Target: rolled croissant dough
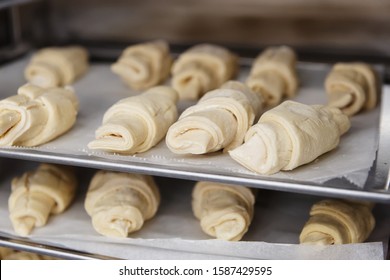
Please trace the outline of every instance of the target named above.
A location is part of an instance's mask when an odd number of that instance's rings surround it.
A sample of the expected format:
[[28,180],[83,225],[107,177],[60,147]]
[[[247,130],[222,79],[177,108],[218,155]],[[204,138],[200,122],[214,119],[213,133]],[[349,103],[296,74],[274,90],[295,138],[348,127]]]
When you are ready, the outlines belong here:
[[30,234],[34,227],[43,227],[47,222],[50,214],[58,214],[63,212],[70,204],[74,198],[77,185],[77,181],[72,168],[68,167],[43,163],[34,171],[25,173],[20,177],[14,178],[12,181],[11,194],[8,201],[8,205],[10,214],[10,218],[16,233],[23,236]]
[[310,217],[304,226],[299,237],[300,243],[311,244],[338,244],[359,243],[363,242],[367,239],[374,228],[375,224],[375,219],[371,212],[373,205],[372,203],[362,203],[353,201],[330,199],[317,202],[312,207],[310,211]]
[[270,174],[275,173],[281,170],[291,170],[301,165],[308,163],[312,161],[322,154],[334,149],[338,144],[340,140],[340,136],[350,128],[350,122],[348,117],[342,113],[339,109],[322,105],[307,105],[293,101],[286,101],[278,106],[268,111],[261,116],[258,123],[251,127],[245,135],[245,143],[235,149],[228,152],[232,158],[247,168],[255,172],[262,174]]
[[198,182],[195,186],[192,193],[192,207],[195,217],[200,220],[201,227],[204,232],[218,239],[236,241],[240,240],[247,231],[252,220],[254,212],[254,207],[255,199],[254,190],[243,186],[233,185],[211,182]]
[[119,58],[118,61],[111,66],[112,71],[121,77],[124,82],[131,88],[138,90],[143,90],[159,84],[165,80],[169,75],[172,62],[172,58],[170,54],[169,44],[163,40],[157,40],[134,45],[127,47]]
[[252,90],[260,95],[264,98],[266,106],[277,106],[282,100],[282,98],[286,96],[292,98],[296,93],[299,82],[296,67],[297,56],[292,48],[285,46],[280,46],[278,47],[268,47],[261,53],[258,56],[254,61],[248,78],[247,78],[246,83]]
[[20,145],[21,146],[36,146],[47,142],[59,136],[69,130],[75,124],[79,106],[77,97],[72,88],[54,88],[46,89],[30,84],[26,84],[18,89],[18,94],[4,99],[0,101],[0,133],[2,133],[0,140],[0,146]]
[[56,87],[60,87],[71,84],[85,73],[89,67],[88,60],[88,53],[85,48],[78,46],[70,46],[66,47],[50,47],[42,49],[33,55],[30,62],[25,69],[25,77],[28,82],[45,88]]
[[200,44],[192,47],[180,55],[173,65],[171,70],[172,76],[172,87],[178,91],[180,99],[185,100],[197,100],[205,93],[220,86],[225,82],[232,78],[238,68],[238,61],[236,56],[226,48],[220,46],[209,44]]
[[160,201],[160,197],[159,190],[152,177],[147,175],[134,174],[105,171],[98,171],[91,180],[85,200],[85,209],[92,219],[92,224],[95,230],[102,235],[114,237],[127,237],[129,233],[140,230],[146,220],[150,219],[156,214]]
[[176,91],[169,87],[165,86],[158,86],[150,89],[141,94],[123,99],[119,101],[109,108],[104,115],[102,124],[95,132],[95,139],[88,144],[89,149],[100,149],[129,154],[145,152],[154,146],[164,138],[168,129],[178,118],[178,114],[176,104],[178,97]]
[[227,151],[236,147],[242,143],[244,135],[261,111],[262,107],[262,100],[245,85],[236,81],[229,81],[217,89],[209,92],[200,99],[196,105],[189,107],[180,115],[179,120],[170,127],[167,133],[166,139],[166,143],[168,147],[172,152],[180,154],[203,154],[221,150]]

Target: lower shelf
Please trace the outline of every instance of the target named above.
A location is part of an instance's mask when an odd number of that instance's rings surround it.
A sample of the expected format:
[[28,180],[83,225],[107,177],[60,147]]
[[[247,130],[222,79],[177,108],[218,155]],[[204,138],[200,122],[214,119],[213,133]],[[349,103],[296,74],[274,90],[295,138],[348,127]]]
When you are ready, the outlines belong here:
[[[198,221],[193,215],[191,208],[191,192],[194,181],[157,177],[156,181],[160,188],[162,198],[159,210],[155,218],[145,223],[144,228],[127,238],[108,238],[100,235],[94,231],[90,218],[84,209],[85,192],[91,177],[96,170],[80,168],[80,189],[75,201],[65,213],[50,218],[48,224],[44,227],[35,229],[27,239],[17,237],[8,218],[0,219],[0,245],[46,254],[60,258],[73,259],[220,259],[386,259],[390,234],[390,204],[377,204],[374,209],[376,228],[366,243],[331,246],[306,246],[298,245],[299,233],[308,216],[311,205],[322,197],[264,190],[259,190],[255,210],[255,215],[249,230],[241,242],[229,242],[212,239],[202,232]],[[38,163],[13,160],[0,162],[6,167],[0,177],[0,216],[8,217],[7,200],[10,193],[10,180],[28,170],[34,169]]]

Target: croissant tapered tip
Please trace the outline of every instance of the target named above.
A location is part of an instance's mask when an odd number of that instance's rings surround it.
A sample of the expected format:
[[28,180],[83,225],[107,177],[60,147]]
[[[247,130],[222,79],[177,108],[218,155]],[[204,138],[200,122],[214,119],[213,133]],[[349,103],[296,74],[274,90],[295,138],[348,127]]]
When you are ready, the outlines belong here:
[[112,222],[110,226],[111,226],[114,231],[116,232],[116,236],[121,237],[127,237],[132,227],[132,223],[128,220],[121,219],[117,219]]
[[262,174],[269,174],[274,173],[273,169],[272,173],[267,163],[267,148],[264,142],[261,137],[256,134],[254,134],[251,138],[247,139],[245,143],[238,147],[234,149],[229,151],[229,156],[237,162],[245,167],[250,170]]
[[28,236],[32,231],[35,226],[35,222],[36,222],[35,218],[31,217],[26,217],[19,219],[15,222],[14,223],[14,228],[16,233],[21,236]]
[[177,153],[186,152],[184,153],[199,154],[203,154],[208,152],[210,148],[209,148],[213,141],[212,136],[206,131],[199,129],[189,130],[177,136],[176,140],[170,142],[168,147],[173,151]]
[[330,235],[320,232],[312,232],[307,235],[301,240],[300,241],[301,244],[314,245],[332,245],[334,244],[334,240],[333,239]]
[[4,111],[0,111],[0,136],[5,134],[20,121],[21,117],[19,113],[15,111],[7,110],[2,110]]
[[233,220],[228,220],[216,226],[215,227],[215,234],[217,238],[217,239],[228,240],[233,241],[240,240],[242,236],[246,231],[246,226],[245,221]]

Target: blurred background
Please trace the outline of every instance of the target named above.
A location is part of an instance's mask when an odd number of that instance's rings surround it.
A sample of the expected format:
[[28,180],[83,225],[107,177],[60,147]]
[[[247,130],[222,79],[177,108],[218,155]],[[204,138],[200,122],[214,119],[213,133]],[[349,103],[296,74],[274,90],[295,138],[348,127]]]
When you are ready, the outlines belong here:
[[237,51],[242,55],[252,56],[258,53],[260,48],[270,45],[286,44],[295,48],[303,60],[347,60],[360,59],[376,62],[387,63],[390,56],[390,0],[275,0],[271,1],[261,0],[118,0],[111,1],[99,0],[90,1],[70,0],[41,1],[35,0],[0,1],[0,59],[5,59],[32,47],[57,44],[81,43],[90,47],[94,57],[109,57],[116,48],[120,49],[127,44],[159,38],[166,39],[178,49],[202,42],[222,44]]

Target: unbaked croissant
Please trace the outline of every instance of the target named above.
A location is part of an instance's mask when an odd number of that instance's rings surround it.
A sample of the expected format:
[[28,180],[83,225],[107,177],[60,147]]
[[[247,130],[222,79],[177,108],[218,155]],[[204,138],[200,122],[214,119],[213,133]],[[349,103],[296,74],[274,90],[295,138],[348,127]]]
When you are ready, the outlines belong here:
[[232,78],[238,68],[237,57],[225,48],[210,44],[201,44],[192,47],[180,55],[178,59],[174,63],[172,67],[172,87],[177,90],[181,100],[197,100],[205,93],[220,86],[225,82]]
[[18,251],[20,252],[14,252],[8,255],[3,259],[5,260],[44,260],[37,254],[28,252],[24,252]]
[[50,214],[58,214],[63,212],[70,204],[74,197],[77,185],[77,182],[73,170],[69,167],[47,164],[42,164],[34,171],[24,173],[21,177],[12,179],[12,190],[8,201],[8,205],[10,214],[10,218],[16,233],[23,236],[29,235],[34,227],[42,227],[46,224]]
[[28,84],[19,88],[18,94],[4,99],[0,101],[0,146],[9,146],[13,145],[30,146],[36,146],[50,141],[69,130],[75,124],[79,105],[77,97],[71,88],[52,88],[46,89]]
[[164,86],[158,86],[152,88],[141,94],[123,99],[118,102],[108,109],[104,115],[102,125],[95,131],[96,139],[89,143],[88,147],[92,149],[101,149],[123,153],[133,154],[143,152],[148,150],[159,142],[165,136],[168,129],[178,118],[178,114],[176,104],[178,97],[176,92],[172,88]]
[[299,166],[312,161],[321,155],[335,148],[338,144],[340,140],[340,136],[350,129],[350,123],[349,118],[336,108],[322,105],[307,105],[292,101],[286,101],[281,104],[266,112],[260,117],[259,122],[250,128],[245,136],[245,143],[233,150],[229,152],[231,157],[239,163],[250,170],[262,174],[270,174],[275,173],[281,170],[291,170]]
[[327,199],[318,202],[313,205],[310,211],[310,218],[305,224],[302,230],[299,238],[301,243],[308,244],[318,244],[327,245],[336,244],[359,243],[363,242],[368,238],[375,226],[375,220],[372,212],[373,204],[369,203],[343,200]]
[[208,182],[198,182],[195,186],[192,193],[192,207],[195,217],[199,219],[202,230],[209,235],[219,239],[236,241],[240,240],[247,231],[253,218],[255,198],[254,191],[247,187],[235,185],[228,185],[220,183]]
[[159,191],[152,177],[147,175],[133,174],[104,171],[100,171],[95,174],[90,183],[85,202],[85,209],[92,219],[92,224],[95,230],[102,235],[114,237],[127,237],[129,233],[137,231],[142,227],[145,221],[150,219],[156,214],[160,201],[160,196]]
[[30,146],[36,146],[47,142],[55,138],[69,130],[75,124],[79,104],[76,96],[72,89],[68,88],[55,88],[45,89],[31,84],[27,84],[19,88],[18,94],[7,98],[0,101],[0,146],[9,146],[13,145]]
[[264,50],[255,60],[252,66],[249,76],[245,83],[255,92],[261,95],[264,99],[267,106],[275,106],[279,104],[284,96],[293,97],[296,93],[299,84],[296,69],[296,61],[297,59],[294,50],[286,46],[282,46],[278,47],[270,47]]
[[0,260],[4,260],[5,259],[7,255],[9,255],[14,252],[14,250],[6,247],[0,247]]
[[117,62],[113,64],[111,68],[114,73],[118,74],[127,85],[132,88],[137,90],[142,89],[146,89],[161,83],[167,78],[170,72],[170,68],[172,63],[172,57],[171,57],[168,43],[162,40],[154,41],[138,44],[127,47],[119,58]]
[[18,251],[13,251],[8,254],[3,257],[5,258],[0,258],[0,259],[7,260],[57,260],[59,259],[50,256],[38,254],[36,253],[24,251],[20,251],[16,250]]
[[186,109],[180,116],[178,121],[169,128],[166,138],[166,144],[171,151],[178,154],[205,154],[223,149],[227,151],[236,147],[242,143],[246,132],[253,123],[256,117],[260,113],[262,106],[262,100],[245,85],[236,81],[229,81],[220,88],[209,92],[200,99],[197,104]]
[[334,65],[327,77],[325,82],[325,86],[328,96],[328,104],[341,109],[346,115],[351,116],[357,113],[363,109],[371,109],[375,107],[377,102],[377,96],[378,94],[376,74],[371,66],[365,63],[339,63]]
[[52,87],[60,87],[71,84],[85,73],[88,68],[88,53],[85,48],[78,46],[71,46],[69,47],[51,47],[40,50],[35,54],[34,54],[25,70],[25,77],[28,82],[45,88]]

